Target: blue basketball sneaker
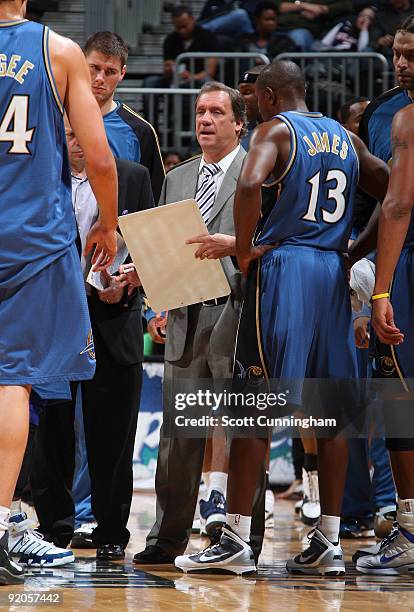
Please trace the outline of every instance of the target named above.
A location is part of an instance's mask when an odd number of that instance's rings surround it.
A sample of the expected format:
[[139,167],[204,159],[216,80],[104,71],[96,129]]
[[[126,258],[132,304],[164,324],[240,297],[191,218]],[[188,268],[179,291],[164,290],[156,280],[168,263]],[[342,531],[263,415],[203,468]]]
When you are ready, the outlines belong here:
[[200,509],[200,514],[207,535],[211,537],[216,531],[221,529],[226,524],[226,501],[224,495],[220,492],[216,490],[212,490],[208,500],[201,499],[199,503]]
[[359,572],[367,574],[390,575],[395,575],[406,574],[414,576],[414,535],[398,525],[398,529],[393,530],[389,536],[382,542],[377,553],[360,557],[357,561],[356,568]]
[[26,514],[22,512],[10,518],[8,534],[9,534],[8,549],[10,557],[18,557],[20,563],[33,567],[54,567],[63,565],[74,562],[75,558],[72,552],[65,549],[59,548],[52,543],[45,541],[42,534],[33,529],[33,521],[27,518]]

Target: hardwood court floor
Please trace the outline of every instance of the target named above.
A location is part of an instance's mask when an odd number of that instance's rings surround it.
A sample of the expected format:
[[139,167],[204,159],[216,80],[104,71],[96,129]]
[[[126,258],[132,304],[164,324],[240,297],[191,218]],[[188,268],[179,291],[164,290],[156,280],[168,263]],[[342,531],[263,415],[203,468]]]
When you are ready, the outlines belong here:
[[[276,523],[274,531],[267,534],[258,574],[250,577],[183,575],[170,566],[135,569],[132,564],[132,555],[143,548],[146,534],[153,521],[155,497],[148,494],[135,494],[129,526],[132,535],[125,562],[97,563],[92,551],[80,551],[75,563],[61,568],[29,570],[24,587],[0,587],[0,610],[34,610],[25,606],[7,606],[5,597],[9,593],[27,593],[31,591],[58,591],[64,598],[60,605],[35,607],[47,610],[54,607],[61,611],[92,610],[98,612],[105,610],[116,612],[201,611],[241,611],[320,612],[359,611],[363,612],[414,611],[414,581],[406,577],[373,577],[357,574],[350,559],[357,546],[355,541],[343,540],[347,563],[347,576],[343,579],[288,576],[285,570],[285,561],[290,555],[299,551],[306,541],[307,528],[294,518],[293,503],[284,501],[275,503]],[[189,550],[194,551],[207,544],[197,536],[192,536]],[[357,541],[359,546],[374,543],[373,539]]]

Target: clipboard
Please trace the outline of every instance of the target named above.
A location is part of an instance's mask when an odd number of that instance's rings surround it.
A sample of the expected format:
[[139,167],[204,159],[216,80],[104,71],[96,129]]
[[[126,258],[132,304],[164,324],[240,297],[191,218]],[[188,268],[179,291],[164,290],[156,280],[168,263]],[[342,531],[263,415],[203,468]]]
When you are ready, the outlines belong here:
[[119,226],[151,307],[156,312],[178,308],[229,295],[230,287],[219,260],[199,259],[194,256],[199,244],[186,245],[185,241],[194,236],[208,232],[195,199],[190,199],[119,217]]

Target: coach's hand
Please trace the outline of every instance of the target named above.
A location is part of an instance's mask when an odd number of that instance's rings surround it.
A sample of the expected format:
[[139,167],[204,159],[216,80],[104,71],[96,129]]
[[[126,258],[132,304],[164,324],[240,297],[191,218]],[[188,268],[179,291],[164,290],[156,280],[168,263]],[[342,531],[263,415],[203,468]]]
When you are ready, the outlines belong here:
[[128,296],[131,296],[135,289],[142,286],[142,283],[140,279],[133,263],[129,263],[127,264],[122,264],[119,268],[120,278],[123,282],[125,280],[128,284]]
[[95,244],[95,249],[91,261],[94,272],[102,271],[109,267],[114,262],[117,250],[116,229],[109,230],[101,225],[100,221],[98,219],[88,233],[83,253],[85,257],[90,253]]
[[101,274],[103,277],[106,284],[106,288],[98,292],[99,299],[103,302],[109,304],[115,304],[120,302],[122,298],[124,293],[124,289],[128,284],[126,280],[122,280],[120,276],[111,276],[105,269]]
[[165,344],[166,338],[167,313],[165,316],[160,313],[158,313],[148,322],[147,326],[147,330],[151,337],[154,342],[161,344]]
[[404,339],[404,334],[396,326],[394,322],[394,315],[391,303],[388,298],[384,298],[373,301],[372,325],[376,332],[380,341],[385,344],[397,345],[402,343]]
[[206,259],[219,259],[228,256],[235,256],[236,252],[235,245],[235,237],[233,236],[219,233],[211,234],[206,234],[200,235],[187,239],[185,244],[201,244],[195,253],[195,258]]

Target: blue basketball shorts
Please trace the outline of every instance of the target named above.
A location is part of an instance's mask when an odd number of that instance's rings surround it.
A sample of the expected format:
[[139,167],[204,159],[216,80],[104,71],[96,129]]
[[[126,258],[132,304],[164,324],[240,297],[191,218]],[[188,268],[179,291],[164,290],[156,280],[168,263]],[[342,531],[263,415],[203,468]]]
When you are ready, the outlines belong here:
[[79,257],[74,243],[62,255],[24,283],[12,289],[0,290],[0,385],[45,385],[92,378],[95,370],[95,359],[92,332]]
[[[331,382],[337,381],[355,386],[358,374],[348,281],[342,255],[337,252],[293,245],[285,245],[269,251],[251,269],[247,280],[246,293],[240,320],[235,358],[235,378],[253,380],[262,376],[276,384],[278,389],[288,390],[290,404],[303,407],[305,400],[303,396],[305,382],[314,381],[307,385],[307,397],[312,396],[317,386],[320,398],[327,390],[330,404],[337,392]],[[348,388],[342,395],[348,395],[347,404],[351,401]]]

